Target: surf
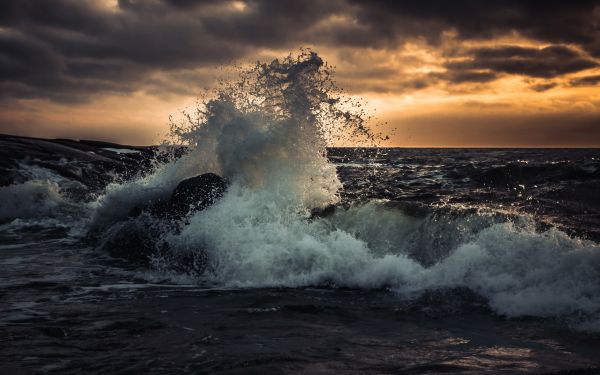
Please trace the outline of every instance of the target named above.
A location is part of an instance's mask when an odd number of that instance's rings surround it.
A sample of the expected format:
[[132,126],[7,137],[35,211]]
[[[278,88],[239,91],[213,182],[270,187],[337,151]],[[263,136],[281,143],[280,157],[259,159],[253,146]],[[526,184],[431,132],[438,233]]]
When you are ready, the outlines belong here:
[[[375,146],[381,136],[368,129],[366,115],[336,88],[332,69],[315,52],[307,51],[256,65],[240,72],[239,80],[226,83],[172,125],[170,140],[182,145],[183,155],[169,158],[169,149],[145,172],[130,180],[114,180],[98,196],[81,204],[86,207],[82,216],[99,250],[108,243],[128,249],[119,233],[141,232],[153,247],[147,263],[158,273],[177,275],[176,279],[221,288],[307,287],[317,286],[391,290],[399,299],[414,299],[432,290],[469,290],[484,298],[492,312],[509,317],[529,316],[558,319],[575,328],[589,332],[600,332],[600,251],[598,243],[572,236],[554,227],[542,226],[531,216],[447,206],[416,210],[393,205],[385,199],[343,199],[343,186],[335,164],[327,157],[329,144],[343,137],[354,137]],[[215,173],[228,182],[223,196],[208,208],[190,212],[180,220],[164,219],[144,209],[148,203],[167,199],[181,181],[206,173]],[[40,209],[50,211],[65,202],[52,181],[40,188],[39,182],[27,182],[20,188],[1,188],[0,194],[13,194],[15,189],[39,189],[46,202]],[[181,266],[182,262],[200,263],[193,267]],[[450,292],[447,298],[461,298]]]

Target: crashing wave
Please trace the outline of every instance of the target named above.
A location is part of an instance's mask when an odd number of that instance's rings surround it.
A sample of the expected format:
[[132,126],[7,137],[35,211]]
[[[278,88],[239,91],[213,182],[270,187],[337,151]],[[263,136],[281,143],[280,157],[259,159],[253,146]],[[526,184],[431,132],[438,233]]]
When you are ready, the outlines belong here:
[[[119,245],[119,230],[141,228],[148,236],[153,252],[151,260],[156,267],[167,270],[181,270],[181,261],[201,262],[200,280],[225,286],[245,287],[330,285],[363,288],[389,288],[408,298],[436,288],[467,288],[485,297],[494,311],[508,316],[577,317],[578,327],[591,331],[600,329],[600,250],[598,244],[573,238],[555,229],[541,231],[528,220],[484,215],[475,212],[415,215],[374,202],[336,209],[334,214],[326,217],[311,217],[312,210],[340,203],[341,184],[334,165],[326,158],[326,142],[343,135],[372,141],[377,138],[365,127],[364,112],[354,112],[351,104],[338,93],[331,78],[331,70],[314,52],[306,51],[297,56],[258,65],[241,73],[239,81],[224,85],[195,111],[173,124],[172,135],[190,148],[182,157],[159,166],[152,174],[130,182],[110,185],[97,204],[94,225],[104,231],[103,241]],[[167,199],[179,181],[208,172],[217,173],[230,182],[221,200],[204,210],[192,212],[182,221],[175,223],[147,214],[131,217],[132,209],[147,202]]]

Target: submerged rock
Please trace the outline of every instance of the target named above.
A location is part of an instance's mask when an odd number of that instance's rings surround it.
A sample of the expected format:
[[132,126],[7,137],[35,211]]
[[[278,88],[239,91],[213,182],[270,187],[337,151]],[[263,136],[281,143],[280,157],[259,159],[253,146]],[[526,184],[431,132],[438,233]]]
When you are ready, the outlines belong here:
[[192,212],[200,211],[210,206],[222,197],[227,186],[225,180],[221,177],[213,173],[206,173],[188,179],[182,180],[173,191],[170,197],[160,197],[147,201],[140,205],[135,206],[129,210],[128,217],[133,218],[138,217],[144,213],[147,213],[156,218],[163,219],[172,219],[179,220],[184,216]]
[[113,257],[123,258],[142,265],[149,265],[152,256],[160,257],[166,260],[178,270],[196,274],[201,273],[206,263],[205,256],[193,253],[172,255],[165,247],[165,243],[158,244],[164,231],[178,231],[180,220],[189,213],[205,209],[213,204],[222,197],[227,186],[224,178],[212,173],[207,173],[181,181],[174,190],[170,199],[159,199],[148,202],[143,206],[133,208],[130,212],[127,221],[116,223],[111,227],[103,238],[101,247]]
[[114,224],[109,230],[104,239],[101,240],[100,248],[107,252],[112,257],[125,259],[137,264],[145,265],[149,265],[151,257],[156,250],[156,236],[152,227],[145,216],[142,218]]
[[115,224],[101,242],[100,248],[107,252],[111,257],[124,259],[134,264],[145,267],[153,266],[163,270],[168,270],[198,276],[203,273],[208,263],[206,253],[202,248],[195,248],[188,251],[172,251],[168,243],[161,239],[161,235],[168,231],[177,231],[176,223],[154,218],[146,213],[137,218]]
[[310,211],[310,219],[321,218],[325,218],[331,216],[336,212],[337,206],[333,204],[328,205],[324,207],[314,208]]

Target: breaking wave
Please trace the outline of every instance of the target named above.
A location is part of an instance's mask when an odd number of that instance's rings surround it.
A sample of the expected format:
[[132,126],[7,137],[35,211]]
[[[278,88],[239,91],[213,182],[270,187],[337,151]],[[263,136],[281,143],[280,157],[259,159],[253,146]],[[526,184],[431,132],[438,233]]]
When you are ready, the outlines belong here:
[[[18,176],[12,184],[5,186],[0,186],[0,223],[13,222],[19,225],[28,220],[37,223],[42,222],[46,219],[60,218],[67,221],[69,217],[79,216],[83,208],[79,203],[71,199],[71,193],[81,188],[81,184],[61,176],[45,168],[24,164],[20,164],[16,172]],[[56,220],[45,220],[55,224]]]
[[[190,148],[182,157],[159,166],[151,174],[127,183],[112,183],[95,205],[94,230],[111,234],[116,225],[134,221],[144,228],[158,228],[154,265],[168,271],[170,259],[201,258],[204,263],[200,279],[204,282],[233,287],[294,287],[324,284],[357,288],[388,288],[409,299],[429,289],[466,287],[486,298],[494,312],[508,316],[562,317],[575,320],[578,328],[589,331],[600,331],[600,249],[596,243],[571,237],[556,229],[542,229],[531,219],[448,209],[424,213],[413,213],[387,205],[384,201],[340,202],[341,184],[334,165],[326,158],[326,145],[337,137],[356,137],[369,143],[379,139],[365,128],[364,112],[357,111],[357,105],[341,96],[331,80],[330,69],[315,53],[308,51],[297,56],[258,65],[242,73],[239,81],[225,85],[195,111],[173,124],[172,135]],[[211,171],[226,178],[230,184],[221,200],[206,209],[193,213],[176,225],[147,215],[131,218],[131,209],[148,201],[166,199],[181,180]],[[313,216],[311,211],[338,204],[334,213],[328,216]],[[39,189],[33,182],[27,189]]]

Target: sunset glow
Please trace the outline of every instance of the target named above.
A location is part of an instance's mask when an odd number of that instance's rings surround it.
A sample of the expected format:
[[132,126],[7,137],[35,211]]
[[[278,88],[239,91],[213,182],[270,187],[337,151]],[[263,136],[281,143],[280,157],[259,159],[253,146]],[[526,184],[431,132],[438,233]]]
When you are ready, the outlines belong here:
[[[256,1],[242,1],[197,3],[185,1],[103,1],[81,2],[61,1],[46,5],[55,13],[66,12],[62,23],[50,12],[46,18],[17,4],[4,6],[1,32],[3,73],[0,121],[1,133],[50,137],[98,138],[134,144],[157,143],[166,134],[168,115],[177,113],[228,75],[229,64],[242,65],[284,56],[301,47],[314,49],[336,69],[336,80],[348,95],[364,98],[390,138],[387,146],[600,146],[600,76],[597,27],[600,17],[600,6],[574,6],[565,13],[571,27],[558,36],[551,28],[553,17],[562,17],[558,9],[540,9],[515,3],[494,14],[482,14],[479,20],[469,21],[468,8],[461,17],[445,6],[419,6],[412,2],[387,9],[379,2],[318,1],[313,4],[292,3],[287,6]],[[536,11],[548,19],[527,25],[520,21]],[[289,16],[305,14],[290,24]]]

